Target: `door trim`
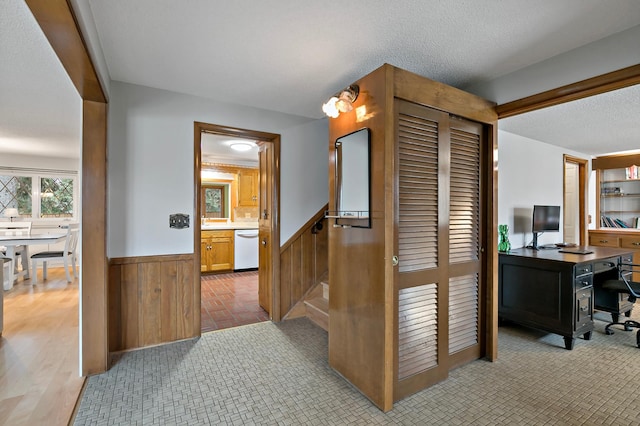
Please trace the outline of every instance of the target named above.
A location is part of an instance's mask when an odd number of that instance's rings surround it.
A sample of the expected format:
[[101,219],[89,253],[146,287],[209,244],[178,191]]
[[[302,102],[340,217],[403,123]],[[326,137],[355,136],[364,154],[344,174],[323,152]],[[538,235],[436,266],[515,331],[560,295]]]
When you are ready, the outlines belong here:
[[[196,306],[201,306],[200,285],[201,281],[200,260],[200,235],[201,229],[200,214],[200,204],[201,170],[202,166],[201,157],[201,136],[203,132],[233,137],[258,140],[263,143],[268,143],[272,144],[274,151],[272,168],[273,172],[272,187],[272,198],[268,204],[271,208],[270,217],[272,218],[270,231],[272,236],[271,252],[272,260],[272,303],[270,315],[273,321],[281,321],[280,302],[280,198],[280,135],[276,134],[213,124],[200,122],[194,122],[194,206],[195,218],[193,222],[194,238],[194,276],[197,292],[195,296]],[[199,331],[201,328],[201,316],[197,314],[196,325]]]
[[[587,170],[589,160],[576,157],[565,154],[563,156],[563,204],[566,191],[566,179],[565,174],[567,162],[578,165],[579,197],[578,203],[579,215],[579,245],[583,246],[587,244],[587,229],[588,225],[587,214],[587,208],[586,203],[588,187],[588,175]],[[563,205],[563,211],[565,210]]]

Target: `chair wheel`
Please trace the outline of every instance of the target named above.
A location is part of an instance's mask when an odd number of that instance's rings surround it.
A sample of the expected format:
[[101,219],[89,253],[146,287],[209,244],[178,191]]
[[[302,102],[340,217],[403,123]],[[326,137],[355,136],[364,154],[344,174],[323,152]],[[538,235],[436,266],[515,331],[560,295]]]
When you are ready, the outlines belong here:
[[638,348],[640,348],[640,330],[638,330],[638,332],[636,334],[636,339]]
[[632,329],[632,327],[630,325],[626,324],[624,326],[624,330],[627,331],[631,331]]
[[605,334],[608,335],[613,335],[614,333],[613,331],[609,329],[605,329]]

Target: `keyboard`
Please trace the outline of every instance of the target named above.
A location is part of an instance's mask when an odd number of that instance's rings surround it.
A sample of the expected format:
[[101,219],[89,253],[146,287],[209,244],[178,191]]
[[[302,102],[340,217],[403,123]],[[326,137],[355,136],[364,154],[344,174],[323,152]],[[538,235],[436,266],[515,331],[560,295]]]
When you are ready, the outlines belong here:
[[593,251],[586,249],[566,248],[562,249],[558,251],[562,253],[579,254],[584,255],[593,253]]

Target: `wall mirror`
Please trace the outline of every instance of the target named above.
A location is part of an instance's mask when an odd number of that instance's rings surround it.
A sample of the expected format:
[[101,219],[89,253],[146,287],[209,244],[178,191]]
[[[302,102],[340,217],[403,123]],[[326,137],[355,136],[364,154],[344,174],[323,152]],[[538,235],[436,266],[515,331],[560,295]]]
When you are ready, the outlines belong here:
[[371,228],[370,213],[370,129],[364,128],[337,139],[335,144],[336,150],[336,211],[334,216],[338,225]]

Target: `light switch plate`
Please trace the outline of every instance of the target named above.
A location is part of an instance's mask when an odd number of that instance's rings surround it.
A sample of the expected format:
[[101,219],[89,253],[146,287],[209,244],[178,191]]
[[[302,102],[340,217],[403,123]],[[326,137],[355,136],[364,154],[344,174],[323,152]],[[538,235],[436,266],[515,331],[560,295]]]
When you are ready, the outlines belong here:
[[170,228],[180,229],[189,228],[189,215],[187,214],[175,213],[177,214],[171,214],[169,218],[169,222]]

